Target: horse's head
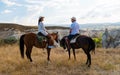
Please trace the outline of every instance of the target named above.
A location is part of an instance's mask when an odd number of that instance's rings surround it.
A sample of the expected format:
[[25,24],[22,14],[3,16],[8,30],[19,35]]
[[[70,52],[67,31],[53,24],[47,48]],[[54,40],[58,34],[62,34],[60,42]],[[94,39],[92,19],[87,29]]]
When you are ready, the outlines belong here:
[[52,33],[51,34],[51,35],[56,42],[58,43],[59,41],[59,36],[57,31],[56,33],[54,32]]
[[64,37],[60,40],[60,46],[64,48],[65,50],[66,48],[66,44],[65,40],[66,36]]

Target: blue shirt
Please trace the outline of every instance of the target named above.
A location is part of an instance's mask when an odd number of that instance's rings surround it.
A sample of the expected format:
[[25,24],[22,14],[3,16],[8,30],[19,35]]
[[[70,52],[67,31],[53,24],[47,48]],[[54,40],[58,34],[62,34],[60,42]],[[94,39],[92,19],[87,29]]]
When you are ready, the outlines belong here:
[[76,21],[72,23],[70,29],[71,29],[71,33],[70,34],[72,35],[79,34],[79,25]]

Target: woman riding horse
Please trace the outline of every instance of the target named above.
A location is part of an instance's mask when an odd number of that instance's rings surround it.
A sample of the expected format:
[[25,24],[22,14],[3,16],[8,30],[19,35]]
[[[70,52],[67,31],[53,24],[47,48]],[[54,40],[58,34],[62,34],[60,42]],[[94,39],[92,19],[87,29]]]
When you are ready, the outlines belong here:
[[[24,43],[26,47],[26,55],[28,59],[32,62],[31,54],[33,46],[40,48],[47,48],[47,49],[48,59],[47,57],[48,61],[50,61],[50,57],[49,59],[51,48],[55,47],[53,46],[54,44],[54,39],[57,43],[58,41],[58,33],[55,33],[49,34],[46,29],[43,23],[42,22],[44,21],[44,17],[40,16],[42,17],[39,17],[38,24],[38,33],[36,36],[36,34],[32,33],[22,35],[20,38],[20,50],[22,58],[24,58]],[[39,44],[38,40],[37,35],[40,35],[41,37],[41,35],[47,37],[47,41],[43,41],[40,43]]]
[[[49,62],[50,60],[50,54],[51,48],[46,47],[48,46],[47,41],[44,41],[44,40],[40,43],[38,40],[37,35],[34,33],[29,33],[27,34],[23,34],[20,38],[20,45],[19,43],[20,49],[21,57],[24,58],[24,44],[26,47],[26,55],[28,59],[32,62],[31,54],[33,46],[37,47],[38,48],[46,48],[47,50],[48,57],[47,58]],[[50,34],[53,40],[52,42],[54,42],[54,39],[57,43],[58,41],[58,33],[52,33]]]
[[38,35],[42,36],[40,35],[47,37],[48,41],[48,48],[53,48],[54,47],[53,44],[54,43],[52,37],[51,36],[47,31],[43,23],[44,19],[44,17],[42,16],[40,16],[38,22]]

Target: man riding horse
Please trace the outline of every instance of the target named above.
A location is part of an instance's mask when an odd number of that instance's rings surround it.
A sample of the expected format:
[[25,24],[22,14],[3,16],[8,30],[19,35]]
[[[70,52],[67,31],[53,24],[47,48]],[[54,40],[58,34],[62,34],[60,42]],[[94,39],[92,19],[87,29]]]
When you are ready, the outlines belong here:
[[79,35],[79,25],[80,24],[76,23],[76,18],[74,17],[72,17],[71,20],[72,23],[70,28],[70,32],[69,36],[64,36],[60,41],[61,48],[62,47],[65,49],[67,49],[69,56],[69,60],[70,58],[70,51],[71,53],[70,49],[74,50],[73,51],[74,58],[76,61],[75,49],[77,49],[82,48],[86,55],[87,55],[87,59],[86,63],[88,66],[89,68],[91,65],[91,56],[90,51],[94,51],[95,54],[95,42],[91,39],[93,38],[83,35]]
[[54,45],[54,41],[51,36],[47,31],[43,23],[44,19],[44,17],[42,16],[40,16],[38,22],[38,35],[41,36],[45,36],[48,40],[48,48],[54,48],[53,43]]
[[68,44],[70,45],[70,42],[72,38],[78,35],[79,35],[79,25],[76,21],[76,18],[74,17],[72,17],[71,20],[72,23],[70,28],[70,32],[68,36],[68,40],[69,40]]

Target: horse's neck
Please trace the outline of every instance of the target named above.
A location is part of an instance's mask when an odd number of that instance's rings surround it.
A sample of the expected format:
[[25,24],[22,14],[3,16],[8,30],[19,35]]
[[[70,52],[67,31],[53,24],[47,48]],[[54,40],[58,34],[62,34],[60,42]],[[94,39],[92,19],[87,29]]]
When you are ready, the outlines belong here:
[[51,35],[54,40],[56,39],[56,36],[55,35]]

